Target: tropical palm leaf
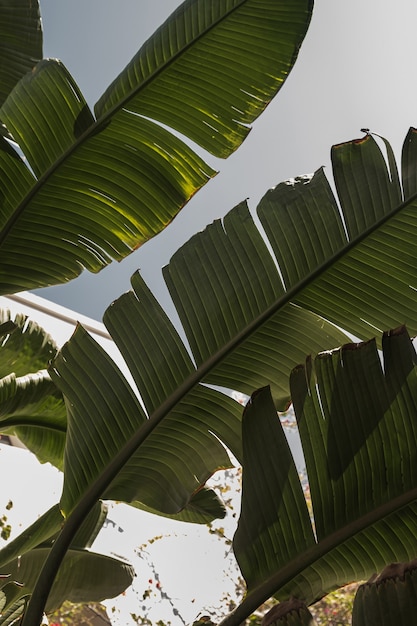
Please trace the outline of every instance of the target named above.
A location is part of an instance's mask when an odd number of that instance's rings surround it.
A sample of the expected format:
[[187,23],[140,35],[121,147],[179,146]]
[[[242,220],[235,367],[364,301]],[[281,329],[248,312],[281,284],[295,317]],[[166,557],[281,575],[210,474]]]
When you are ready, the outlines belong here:
[[[66,474],[62,505],[67,514],[117,453],[132,459],[104,492],[107,497],[133,502],[170,514],[181,511],[214,470],[228,466],[222,443],[241,459],[239,407],[223,394],[200,383],[219,385],[245,393],[271,382],[275,405],[283,408],[289,401],[288,373],[309,353],[347,343],[347,336],[328,320],[364,339],[374,334],[376,328],[392,325],[399,319],[417,329],[417,316],[412,285],[416,257],[412,231],[399,247],[396,226],[391,234],[390,225],[413,214],[413,199],[401,205],[401,189],[395,173],[390,172],[374,139],[370,137],[332,148],[335,175],[348,235],[335,198],[321,169],[311,178],[302,178],[279,185],[261,200],[258,210],[279,264],[281,276],[244,203],[192,239],[175,254],[164,274],[189,342],[197,370],[178,334],[137,273],[132,280],[133,291],[117,300],[105,313],[104,321],[126,360],[151,420],[145,414],[122,376],[80,328],[50,370],[53,379],[70,401],[72,407],[70,427],[76,434],[68,438],[66,453],[71,471]],[[404,172],[415,155],[412,151],[404,159]],[[382,191],[390,198],[381,209],[379,198]],[[415,133],[412,129],[405,142],[409,149]],[[327,285],[329,279],[335,287],[329,296]],[[91,453],[100,440],[100,455]],[[376,246],[373,239],[382,237],[384,244]],[[87,437],[85,411],[90,413]],[[309,298],[310,307],[299,306]],[[197,430],[190,441],[191,428]],[[123,452],[126,441],[131,447]],[[139,440],[142,445],[134,455]]]
[[317,600],[331,590],[354,580],[366,579],[392,561],[410,561],[417,554],[417,492],[416,457],[417,357],[405,327],[383,334],[383,365],[374,341],[358,344],[349,344],[335,351],[323,353],[294,369],[291,376],[291,390],[304,453],[313,511],[311,519],[293,460],[267,387],[254,395],[245,412],[243,423],[244,463],[241,516],[234,540],[234,550],[248,585],[248,594],[243,613],[273,594],[280,599],[295,597],[309,604]]
[[[0,294],[69,281],[86,268],[96,273],[114,259],[120,260],[167,226],[190,197],[214,175],[215,171],[186,142],[190,140],[217,157],[226,157],[240,145],[249,131],[249,127],[281,87],[293,65],[310,20],[312,0],[224,0],[208,3],[203,0],[186,0],[143,46],[98,102],[93,115],[74,81],[61,62],[44,59],[19,82],[0,109],[0,118],[10,134],[0,137],[0,167],[2,187]],[[10,135],[18,145],[25,158],[10,144]]]
[[[157,430],[149,441],[124,469],[106,492],[105,498],[124,501],[171,516],[177,514],[191,521],[206,523],[216,517],[224,517],[224,507],[211,490],[200,490],[202,486],[216,469],[230,467],[230,461],[216,434],[216,420],[212,419],[214,433],[206,430],[211,411],[219,413],[217,429],[236,433],[237,439],[241,407],[231,399],[203,387],[201,393],[171,415],[171,419]],[[111,461],[139,427],[148,421],[135,395],[116,366],[104,351],[80,326],[71,341],[65,345],[51,371],[53,380],[63,389],[68,402],[68,428],[65,452],[65,483],[61,504],[63,511],[68,514],[85,490]],[[88,462],[84,457],[87,450]],[[165,339],[167,345],[169,341],[168,335]]]
[[[115,495],[123,469],[144,461],[148,481],[155,464],[155,484],[163,473],[168,478],[174,458],[179,472],[193,474],[193,463],[200,464],[200,454],[182,456],[182,446],[197,409],[203,412],[204,423],[197,419],[196,449],[211,432],[232,450],[240,448],[240,436],[231,441],[230,432],[238,432],[238,420],[219,410],[213,412],[202,397],[208,387],[226,409],[225,397],[205,384],[221,385],[244,392],[270,382],[275,407],[289,401],[288,373],[309,353],[346,343],[346,336],[333,323],[360,338],[369,338],[378,329],[405,322],[412,332],[417,331],[416,285],[417,233],[416,195],[412,172],[416,162],[416,130],[410,129],[403,150],[402,189],[398,179],[391,150],[387,143],[388,165],[372,136],[333,147],[331,156],[341,210],[322,171],[283,183],[265,195],[257,210],[267,232],[276,258],[282,257],[278,273],[245,205],[240,205],[223,220],[196,236],[178,251],[164,273],[194,356],[194,363],[178,335],[137,274],[133,279],[133,292],[123,296],[107,310],[104,320],[129,365],[148,413],[140,416],[130,393],[115,408],[126,407],[122,430],[112,416],[118,414],[109,402],[101,428],[100,455],[87,441],[83,450],[68,439],[68,455],[78,466],[78,474],[66,479],[63,500],[73,522],[65,527],[55,544],[54,560],[65,552],[65,544],[92,503],[104,493]],[[98,390],[126,387],[119,374],[112,380],[101,375],[106,370],[91,357],[91,338],[78,331],[55,362],[50,375],[66,396],[77,398],[80,379],[86,396],[90,386],[98,398]],[[89,413],[78,411],[83,402],[72,402],[76,408],[70,419],[77,430],[101,418],[92,401]],[[124,477],[140,485],[142,471]],[[169,432],[169,423],[177,412],[176,430]],[[39,588],[48,583],[46,574],[39,579]],[[166,509],[166,498],[162,496],[158,507]],[[140,456],[147,444],[152,454]],[[166,451],[175,453],[166,464]],[[82,474],[86,479],[83,484],[76,482]],[[96,459],[102,455],[101,468]]]
[[42,33],[39,6],[38,0],[0,0],[0,107],[22,76],[32,69],[36,62],[42,58]]
[[16,436],[42,462],[50,462],[62,470],[67,422],[65,403],[61,393],[52,381],[46,369],[57,351],[57,347],[51,337],[43,329],[23,315],[18,315],[12,321],[9,311],[0,311],[0,329],[5,330],[0,347],[0,433]]

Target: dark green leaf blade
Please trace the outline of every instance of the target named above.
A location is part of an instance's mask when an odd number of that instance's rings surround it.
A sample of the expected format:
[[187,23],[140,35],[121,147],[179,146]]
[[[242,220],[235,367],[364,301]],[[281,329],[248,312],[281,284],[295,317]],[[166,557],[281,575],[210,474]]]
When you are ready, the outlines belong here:
[[[58,504],[52,507],[46,512],[35,520],[33,523],[14,539],[7,542],[0,551],[0,567],[3,568],[10,562],[14,561],[22,555],[27,553],[41,546],[50,548],[55,541],[65,521]],[[71,545],[76,548],[89,548],[91,547],[107,516],[107,505],[100,501],[95,505],[78,532],[74,538]]]
[[3,0],[0,4],[0,106],[21,77],[33,68],[36,63],[42,56],[42,30],[38,0]]
[[266,193],[258,205],[257,213],[275,255],[286,289],[291,288],[346,245],[347,241],[339,211],[332,191],[322,168],[312,176],[301,177],[281,183]]
[[395,162],[391,157],[391,148],[386,141],[386,146],[388,151],[390,170],[387,169],[387,164],[374,138],[366,134],[365,138],[333,146],[331,153],[333,172],[348,235],[350,240],[355,238],[402,202],[402,194]]
[[417,202],[414,197],[393,211],[392,216],[388,218],[354,246],[346,250],[345,254],[330,267],[295,296],[294,301],[304,308],[320,312],[323,316],[344,328],[354,336],[359,338],[368,339],[387,328],[394,327],[401,323],[406,324],[412,334],[417,332],[415,271],[417,266],[416,261],[416,210]]
[[187,377],[194,369],[190,356],[172,323],[147,286],[138,271],[131,278],[132,290],[124,294],[111,304],[105,312],[103,321],[123,356],[138,388],[147,412],[151,414]]
[[[288,379],[282,372],[288,372],[308,353],[340,345],[348,340],[347,335],[329,323],[320,315],[292,306],[280,306],[279,315],[271,316],[253,337],[246,335],[246,329],[285,297],[283,284],[269,252],[250,214],[246,202],[232,209],[223,222],[217,221],[195,236],[177,251],[164,271],[164,276],[188,339],[197,365],[208,362],[216,352],[227,348],[229,342],[234,344],[230,354],[204,379],[208,383],[238,390],[249,395],[255,388],[271,383],[275,400],[282,410],[289,401]],[[281,196],[287,197],[286,189],[282,186],[274,195],[276,208],[281,206]],[[300,235],[299,246],[304,248],[304,241]],[[280,212],[276,218],[283,222],[283,217]]]
[[68,150],[72,147],[74,142],[95,121],[75,81],[60,61],[53,59],[46,59],[39,62],[32,71],[21,79],[2,106],[0,112],[1,119],[24,154],[37,179],[41,176]]
[[[272,509],[287,496],[285,491],[292,472],[284,465],[283,471],[288,477],[280,482],[270,465],[277,465],[276,472],[282,467],[281,455],[274,456],[274,445],[266,452],[272,431],[272,425],[264,420],[262,402],[253,397],[254,422],[264,446],[263,455],[257,450],[253,432],[249,432],[245,442],[250,456],[244,455],[244,472],[269,476],[243,497],[241,525],[250,522],[256,530],[259,548],[254,547],[250,562],[245,564],[249,588],[248,605],[274,593],[279,600],[294,596],[309,604],[334,588],[350,581],[366,578],[389,562],[410,560],[417,549],[416,537],[417,525],[416,427],[414,421],[417,399],[417,359],[410,340],[404,328],[384,334],[383,347],[385,368],[383,373],[375,345],[371,343],[346,346],[333,353],[324,353],[293,371],[291,386],[310,484],[316,541],[308,546],[291,522],[305,510],[305,501],[297,504],[280,515]],[[285,541],[288,533],[296,550],[288,559],[278,560],[276,547]],[[243,542],[237,534],[236,545],[239,560],[251,553],[248,547],[255,538],[254,530]],[[266,562],[262,543],[275,542],[268,554],[271,558]],[[256,508],[250,507],[254,492],[263,495]],[[258,575],[260,561],[266,565],[262,575]],[[298,493],[295,487],[289,494]]]
[[[146,116],[175,129],[217,156],[227,156],[239,146],[249,131],[248,125],[255,120],[283,84],[296,59],[298,51],[311,17],[312,3],[306,0],[272,2],[268,0],[227,0],[223,2],[208,3],[203,0],[186,0],[143,46],[122,73],[111,85],[96,105],[96,114],[99,119],[124,99],[128,98],[127,108],[137,114]],[[210,97],[214,84],[218,87],[216,98]]]
[[[292,368],[307,354],[341,345],[352,337],[368,339],[384,329],[406,323],[412,333],[417,332],[415,282],[417,250],[415,197],[402,204],[396,170],[389,156],[390,172],[374,138],[336,145],[334,161],[344,206],[351,217],[338,215],[337,204],[321,171],[310,177],[301,177],[280,185],[266,195],[259,205],[259,213],[268,233],[287,291],[279,291],[280,283],[275,279],[275,290],[265,300],[263,286],[269,277],[268,262],[253,253],[258,235],[250,233],[251,244],[247,245],[247,215],[238,206],[225,218],[223,228],[216,224],[195,236],[176,253],[164,274],[197,363],[207,365],[205,381],[250,393],[255,387],[271,384],[276,405],[282,407],[289,398],[287,377]],[[238,248],[228,232],[228,219],[245,242],[244,250]],[[343,216],[357,234],[353,240],[344,239]],[[383,204],[379,203],[382,188],[387,198]],[[253,300],[259,305],[252,310],[249,304]]]
[[[127,563],[110,557],[85,550],[80,550],[72,548],[68,552],[63,562],[49,596],[45,612],[51,612],[55,610],[66,600],[76,603],[97,602],[119,595],[131,584],[134,574],[132,567]],[[15,580],[19,582],[23,581],[26,589],[32,590],[37,579],[40,570],[50,551],[48,548],[38,548],[25,554],[18,560],[4,566],[4,570]]]
[[417,193],[417,177],[414,165],[416,159],[417,137],[417,129],[411,127],[408,132],[403,144],[401,159],[402,183],[404,191],[404,198],[407,200],[413,195]]
[[[142,502],[145,509],[151,508],[168,515],[195,516],[196,496],[201,487],[216,470],[230,467],[229,457],[216,437],[220,435],[239,451],[239,442],[233,444],[238,424],[239,405],[229,398],[208,388],[201,387],[173,412],[167,420],[157,428],[149,439],[131,459],[102,496],[106,498],[132,502],[137,506]],[[61,505],[68,514],[97,475],[106,467],[138,428],[145,423],[145,416],[131,389],[109,358],[80,326],[75,335],[55,361],[51,376],[69,400],[69,423],[65,456],[68,460]],[[199,498],[200,509],[206,501],[208,508],[204,515],[211,515],[214,510],[223,515],[223,508],[210,497],[205,500]],[[94,454],[98,446],[100,455]],[[73,381],[83,381],[76,386]]]
[[[64,487],[61,505],[64,512],[68,514],[88,484],[94,480],[112,459],[123,444],[145,420],[145,415],[137,399],[121,373],[104,350],[92,339],[82,327],[78,326],[73,336],[72,341],[66,344],[58,355],[50,371],[52,378],[67,399],[68,415],[68,425],[65,454],[66,466]],[[84,447],[88,452],[88,463],[84,463]],[[84,417],[86,413],[91,417],[87,422]],[[100,454],[95,454],[90,451],[100,450]],[[88,370],[92,372],[92,377],[87,375]]]
[[9,311],[0,309],[0,324],[12,323],[14,326],[14,330],[4,338],[0,346],[0,377],[6,376],[13,372],[16,376],[23,376],[29,373],[45,369],[57,352],[57,346],[51,336],[35,322],[24,315],[17,315],[12,319]]
[[[188,421],[184,428],[200,429],[205,439],[210,429],[226,446],[238,460],[242,458],[240,433],[241,425],[241,407],[228,396],[202,385],[193,386],[186,397],[182,398],[180,390],[190,376],[195,375],[195,369],[187,350],[174,326],[149,290],[138,272],[132,276],[132,291],[116,300],[105,312],[104,322],[125,360],[140,392],[141,398],[149,415],[159,408],[169,396],[178,393],[178,405],[169,419],[178,431],[182,430],[183,415],[186,413]],[[221,455],[217,462],[219,468],[226,462],[221,450]],[[174,432],[173,426],[169,425],[168,431]]]
[[[219,499],[214,491],[205,487],[201,487],[190,500],[187,506],[181,511],[175,515],[164,514],[165,517],[189,523],[204,524],[208,524],[215,519],[221,519],[225,517],[226,513],[226,509],[224,505]],[[157,515],[161,514],[159,510],[148,507],[139,502],[137,508],[144,510]],[[136,506],[134,501],[131,506]]]
[[[150,48],[163,51],[162,59],[154,59],[146,46],[122,73],[99,106],[99,119],[95,122],[77,86],[60,62],[42,61],[31,75],[24,77],[7,100],[0,113],[25,155],[37,178],[33,176],[2,135],[0,168],[4,170],[5,184],[2,194],[5,209],[0,227],[2,262],[0,266],[0,294],[65,282],[79,275],[84,268],[96,273],[113,260],[121,260],[168,225],[184,205],[216,172],[186,143],[190,139],[224,157],[237,148],[249,130],[247,124],[255,119],[278,90],[293,65],[311,17],[311,1],[233,0],[209,6],[199,0],[188,0],[166,23],[150,42]],[[178,36],[178,50],[172,50],[173,35]],[[16,182],[22,173],[25,185]]]
[[23,613],[28,597],[30,594],[30,590],[25,587],[14,582],[10,582],[0,588],[0,626],[10,626],[17,623],[17,621]]
[[46,370],[41,371],[17,378],[13,374],[0,379],[0,431],[5,434],[14,435],[37,457],[40,462],[49,462],[59,469],[63,469],[63,457],[67,424],[66,409],[62,395],[52,381]]
[[243,454],[242,504],[238,527],[233,540],[233,548],[241,570],[248,586],[249,593],[264,581],[274,571],[293,561],[299,554],[315,545],[315,541],[309,513],[297,471],[268,388],[264,388],[255,392],[245,410],[242,424]]

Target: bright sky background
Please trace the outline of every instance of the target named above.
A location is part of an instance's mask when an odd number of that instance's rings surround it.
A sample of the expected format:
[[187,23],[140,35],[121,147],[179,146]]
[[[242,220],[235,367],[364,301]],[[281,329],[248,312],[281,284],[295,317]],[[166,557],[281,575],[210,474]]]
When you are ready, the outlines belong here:
[[[222,172],[197,194],[167,229],[120,264],[115,263],[98,275],[86,274],[68,285],[36,291],[40,295],[100,321],[107,305],[130,287],[129,278],[138,267],[163,303],[167,300],[160,270],[179,246],[215,219],[221,217],[246,197],[253,209],[267,189],[288,178],[311,172],[325,164],[330,175],[330,145],[362,136],[359,129],[366,127],[390,140],[398,156],[408,127],[417,124],[417,84],[415,80],[417,3],[411,0],[317,0],[311,25],[294,69],[281,91],[254,125],[249,137],[240,149],[226,161],[218,164]],[[59,57],[71,72],[91,106],[144,42],[180,3],[175,0],[60,0],[41,0],[44,29],[44,56]]]

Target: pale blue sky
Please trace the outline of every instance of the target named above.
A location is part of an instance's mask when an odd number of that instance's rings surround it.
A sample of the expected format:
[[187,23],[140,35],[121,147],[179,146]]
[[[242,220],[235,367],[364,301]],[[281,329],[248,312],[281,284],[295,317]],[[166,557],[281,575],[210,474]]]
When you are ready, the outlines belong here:
[[[323,0],[317,0],[311,25],[294,70],[281,91],[258,121],[243,146],[225,162],[220,163],[221,173],[195,196],[164,233],[145,245],[120,264],[114,264],[97,275],[85,274],[70,284],[36,291],[40,295],[86,315],[99,319],[110,302],[129,289],[129,277],[138,267],[161,301],[168,302],[160,270],[176,249],[193,234],[247,197],[253,209],[267,189],[288,178],[311,172],[325,164],[330,173],[329,153],[331,145],[360,136],[360,128],[365,127],[388,138],[399,156],[403,139],[409,127],[417,124],[417,83],[415,79],[417,4],[414,0]],[[180,2],[171,0],[41,0],[45,39],[44,56],[58,57],[65,63],[92,106],[111,81],[127,63],[143,42]]]

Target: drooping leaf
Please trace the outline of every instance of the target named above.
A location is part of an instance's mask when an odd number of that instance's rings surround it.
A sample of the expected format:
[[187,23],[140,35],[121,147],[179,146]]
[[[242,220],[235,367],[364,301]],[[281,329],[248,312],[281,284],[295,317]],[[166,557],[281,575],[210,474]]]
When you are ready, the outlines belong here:
[[17,559],[21,555],[33,549],[42,544],[49,542],[59,531],[64,519],[58,505],[55,505],[40,517],[16,538],[7,542],[0,550],[0,568],[4,568],[7,563]]
[[0,5],[0,106],[22,76],[32,69],[42,56],[42,30],[38,0],[1,0]]
[[[200,492],[201,487],[216,469],[230,467],[230,461],[223,447],[206,426],[211,409],[226,412],[223,417],[238,419],[239,405],[229,398],[203,386],[196,395],[171,415],[169,419],[156,430],[138,454],[134,456],[102,496],[106,499],[115,499],[152,509],[171,516],[176,514],[201,523],[224,515],[224,509],[213,492],[206,490]],[[63,495],[61,505],[67,515],[93,481],[116,456],[137,429],[148,421],[137,399],[119,370],[104,351],[80,326],[74,336],[58,356],[51,371],[52,377],[68,399],[68,428],[65,453],[66,465]],[[101,454],[91,454],[99,448]]]
[[12,322],[9,311],[0,311],[1,329],[11,324],[10,333],[6,333],[0,345],[0,409],[0,432],[16,436],[29,450],[35,454],[40,462],[49,462],[62,469],[67,419],[65,405],[61,393],[51,380],[46,368],[57,351],[57,347],[51,337],[33,321],[29,321],[25,315],[18,315]]
[[309,604],[315,601],[334,588],[355,580],[366,579],[392,561],[408,561],[414,557],[417,549],[417,483],[416,468],[417,432],[414,417],[417,404],[417,358],[406,330],[402,327],[383,335],[383,368],[374,342],[347,345],[335,351],[323,353],[294,370],[291,377],[291,389],[306,465],[314,518],[309,517],[300,484],[297,480],[295,466],[287,451],[286,441],[267,390],[254,395],[243,419],[244,458],[243,466],[242,512],[234,542],[236,555],[248,585],[248,594],[245,612],[274,593],[279,600],[293,596]]
[[[226,507],[219,499],[213,490],[206,487],[202,487],[193,495],[185,508],[176,514],[172,514],[164,513],[164,517],[186,522],[191,523],[208,524],[214,520],[223,518],[226,514]],[[155,514],[160,515],[161,511],[147,507],[141,502],[137,502],[137,508]],[[130,504],[135,507],[135,501]]]
[[[86,519],[73,541],[70,549],[49,600],[48,610],[54,610],[65,600],[76,602],[100,601],[118,594],[125,590],[131,583],[134,573],[132,567],[124,561],[104,556],[85,549],[91,546],[106,517],[108,507],[99,501]],[[0,572],[7,577],[3,579],[6,584],[1,590],[6,598],[2,611],[7,609],[12,612],[21,608],[20,599],[25,598],[31,594],[39,572],[64,522],[59,506],[55,505],[37,520],[15,539],[7,543],[0,551]],[[14,585],[9,581],[14,581]]]
[[281,87],[295,61],[310,20],[312,0],[226,0],[210,3],[200,0],[186,0],[143,46],[97,103],[94,117],[75,82],[62,63],[54,60],[43,60],[19,82],[0,109],[0,120],[21,149],[16,151],[5,137],[0,137],[0,160],[2,211],[0,227],[0,294],[63,282],[78,276],[84,267],[96,273],[114,259],[120,260],[166,227],[190,197],[216,173],[186,142],[190,140],[217,156],[226,157],[242,143],[254,121]]
[[[120,595],[131,583],[134,575],[132,567],[127,563],[107,556],[85,550],[70,548],[62,564],[47,602],[46,611],[51,612],[55,610],[66,600],[76,603],[97,602]],[[32,592],[40,571],[50,551],[49,549],[39,547],[25,554],[17,560],[8,564],[4,569],[9,573],[11,578],[24,585],[25,593]]]
[[49,462],[59,469],[63,469],[63,455],[67,423],[67,416],[64,401],[60,392],[51,380],[48,371],[45,370],[17,378],[13,374],[0,379],[0,431],[4,434],[14,435],[37,457],[40,462]]
[[[65,520],[60,510],[58,505],[54,505],[14,539],[7,542],[0,550],[0,568],[4,568],[9,563],[18,559],[18,557],[38,547],[51,547],[56,539]],[[98,533],[102,527],[107,515],[107,507],[103,502],[98,502],[86,518],[82,526],[72,542],[72,547],[83,548],[90,548]]]
[[[158,422],[156,432],[164,434],[174,410],[181,414],[183,403],[192,402],[186,416],[196,413],[193,405],[200,407],[201,381],[247,393],[257,387],[271,383],[275,405],[282,409],[289,401],[288,373],[308,354],[345,343],[349,339],[340,327],[359,337],[368,338],[379,328],[395,324],[400,314],[412,328],[417,328],[416,310],[412,288],[417,244],[408,220],[415,220],[414,199],[398,205],[401,190],[395,173],[389,172],[374,139],[368,135],[365,139],[333,147],[334,172],[349,230],[353,239],[349,239],[328,182],[320,169],[312,178],[304,177],[280,184],[261,200],[258,211],[281,271],[280,276],[245,204],[238,205],[221,223],[217,222],[194,237],[177,252],[164,272],[197,365],[196,369],[181,338],[137,274],[132,280],[133,292],[123,296],[107,310],[104,320],[127,362],[152,422],[141,417],[143,430],[138,437],[141,442]],[[222,409],[205,413],[203,428],[199,428],[198,445],[212,432],[239,458],[240,449],[237,420],[230,421],[228,402],[214,389],[211,396],[221,398]],[[57,361],[57,383],[64,392],[72,394],[69,369],[80,367],[87,382],[90,376],[99,377],[83,358],[76,357],[67,371],[71,349],[66,347],[65,364]],[[74,456],[87,465],[82,474],[91,477],[70,496],[68,502],[75,503],[99,471],[97,467],[92,475],[89,467],[97,462],[76,451]],[[192,471],[189,459],[186,467],[180,457],[189,458],[179,445],[176,462],[185,466],[185,475],[208,478],[209,471]],[[167,496],[152,490],[152,502],[141,499],[146,506],[172,513],[162,502]],[[81,354],[91,354],[87,338],[79,333],[73,340]],[[114,436],[107,442],[100,437],[108,462],[115,454]],[[405,238],[395,225],[404,220],[408,226]],[[381,209],[378,198],[382,188],[389,199]],[[135,427],[129,428],[123,440],[131,442]],[[188,488],[189,498],[196,486],[192,479]],[[223,455],[211,468],[224,466]],[[416,160],[414,153],[408,149],[408,158]],[[98,397],[102,384],[95,382]],[[126,492],[122,499],[136,498]],[[116,448],[122,451],[122,436]],[[194,462],[199,466],[200,456],[196,454]],[[72,479],[64,490],[70,493]],[[83,420],[80,414],[77,418],[81,428]],[[92,401],[93,416],[97,412]],[[162,443],[157,450],[166,450]],[[133,452],[133,444],[126,461]]]
[[12,319],[9,311],[0,309],[0,320],[1,328],[7,331],[6,324],[11,324],[10,328],[2,339],[0,346],[0,378],[13,373],[17,376],[21,376],[41,370],[45,369],[56,354],[58,348],[51,336],[35,322],[29,319],[24,315],[17,315]]

